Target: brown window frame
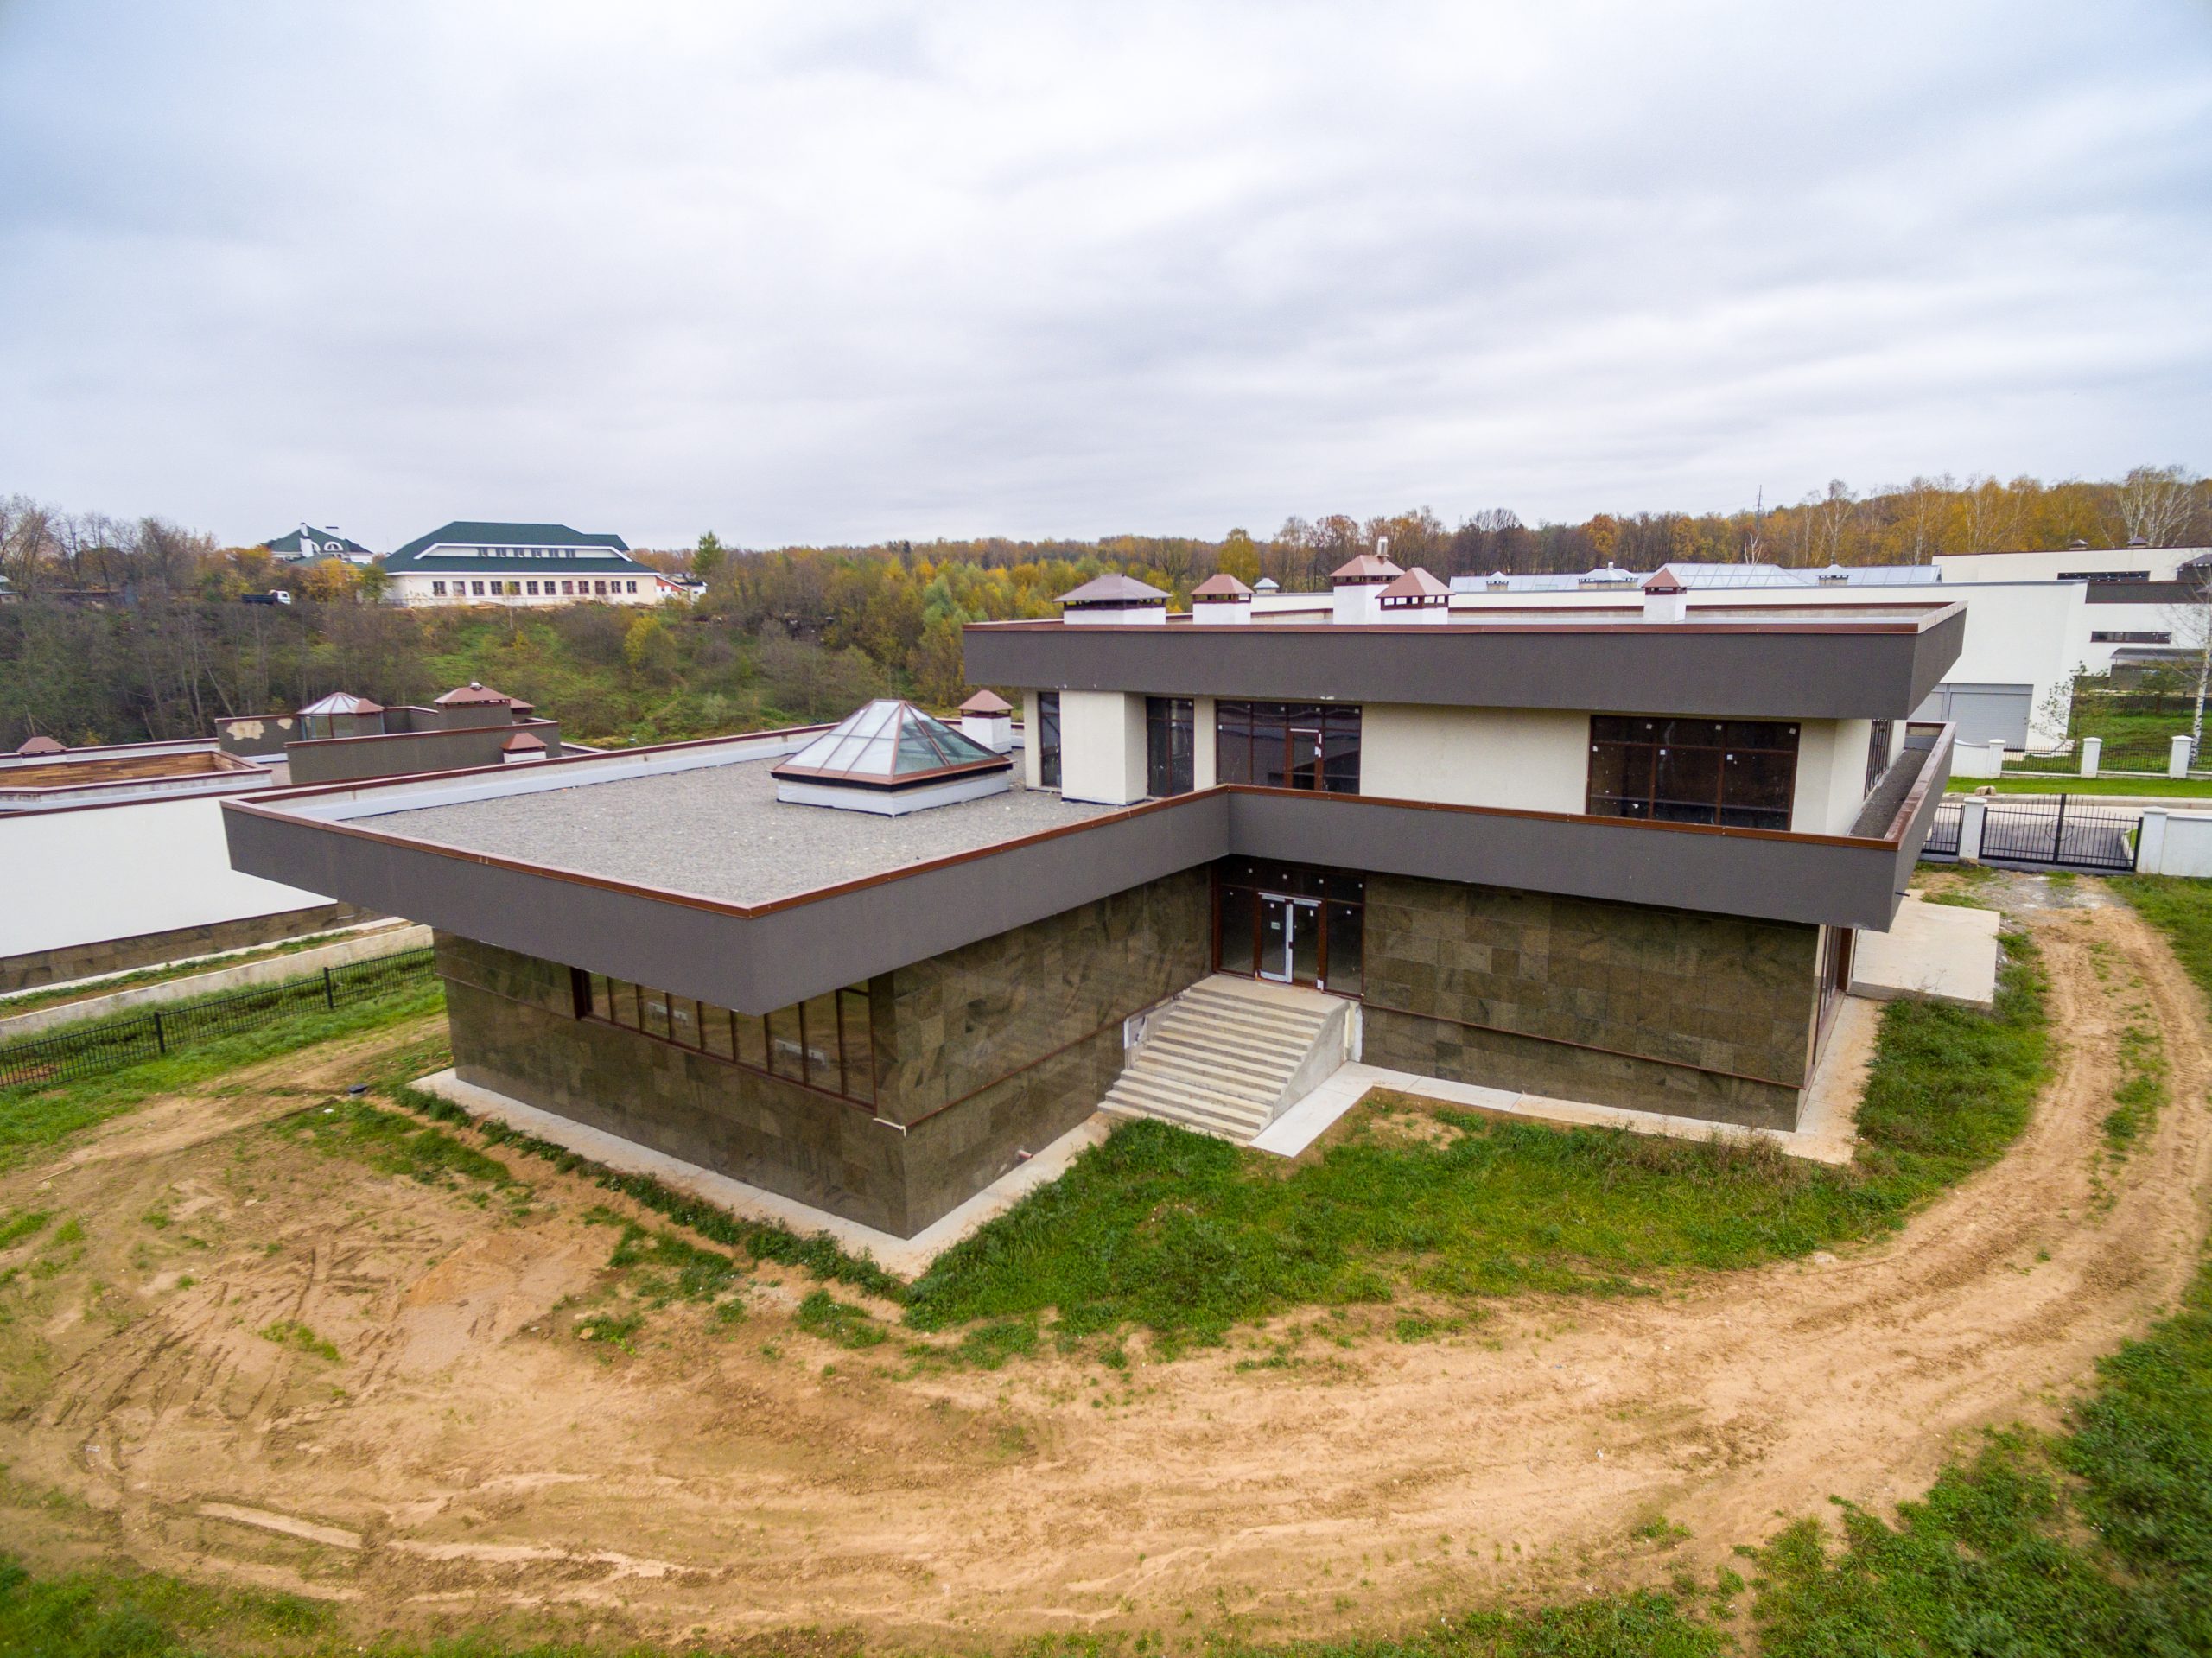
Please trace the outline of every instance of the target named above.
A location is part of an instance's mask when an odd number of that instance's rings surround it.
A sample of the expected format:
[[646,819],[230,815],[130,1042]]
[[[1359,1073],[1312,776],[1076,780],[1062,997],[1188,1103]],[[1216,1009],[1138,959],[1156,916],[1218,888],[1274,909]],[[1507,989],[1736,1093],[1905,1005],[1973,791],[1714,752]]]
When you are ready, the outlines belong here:
[[[1702,716],[1592,715],[1586,780],[1586,815],[1634,821],[1788,831],[1790,824],[1802,727],[1796,721],[1714,720]],[[1752,762],[1786,759],[1778,805],[1729,795],[1730,778],[1746,780],[1758,767]],[[1668,771],[1689,769],[1687,763],[1705,756],[1713,757],[1711,794],[1689,795],[1677,782],[1672,792],[1662,794]],[[1600,791],[1601,776],[1609,770],[1617,786]]]
[[[804,1001],[762,1015],[751,1015],[572,967],[569,979],[575,1018],[602,1024],[725,1064],[872,1109],[880,1087],[873,1037],[873,1011],[867,985],[846,986],[825,994],[832,1004],[833,1029],[810,1041]],[[776,1021],[788,1018],[797,1068],[777,1065]],[[819,1068],[835,1074],[818,1077],[808,1055],[816,1045],[823,1045],[835,1062]],[[757,1038],[760,1063],[750,1063],[741,1057],[748,1049],[742,1035],[749,1027]],[[717,1025],[728,1041],[727,1055],[709,1044],[709,1032]],[[696,1040],[681,1040],[677,1032],[683,1007],[689,1007],[688,1024]],[[849,1059],[859,1051],[866,1054],[865,1077],[854,1077]],[[621,1017],[626,992],[636,1020]]]
[[[1216,782],[1357,796],[1361,791],[1360,764],[1363,721],[1360,704],[1308,704],[1225,700],[1216,702]],[[1302,762],[1299,757],[1299,739],[1308,738],[1312,753]],[[1262,759],[1281,765],[1262,769]]]

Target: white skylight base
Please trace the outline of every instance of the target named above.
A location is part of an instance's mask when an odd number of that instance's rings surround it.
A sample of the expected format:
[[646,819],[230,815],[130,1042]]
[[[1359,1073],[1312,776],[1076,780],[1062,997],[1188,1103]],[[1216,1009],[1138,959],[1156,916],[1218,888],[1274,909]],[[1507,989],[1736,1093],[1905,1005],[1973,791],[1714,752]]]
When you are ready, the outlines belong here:
[[776,791],[777,801],[894,816],[1006,792],[1011,786],[1009,772],[999,771],[893,790],[778,779]]

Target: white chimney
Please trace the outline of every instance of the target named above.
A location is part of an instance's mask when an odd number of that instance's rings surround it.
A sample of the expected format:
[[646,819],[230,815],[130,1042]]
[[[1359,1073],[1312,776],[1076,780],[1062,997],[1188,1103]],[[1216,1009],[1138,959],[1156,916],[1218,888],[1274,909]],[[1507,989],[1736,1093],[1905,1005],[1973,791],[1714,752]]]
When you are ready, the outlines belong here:
[[1646,580],[1642,588],[1643,620],[1647,622],[1679,623],[1686,620],[1688,590],[1682,579],[1669,567],[1665,567]]
[[1217,573],[1192,590],[1192,619],[1195,624],[1211,626],[1249,624],[1253,616],[1253,591],[1236,578],[1225,573]]

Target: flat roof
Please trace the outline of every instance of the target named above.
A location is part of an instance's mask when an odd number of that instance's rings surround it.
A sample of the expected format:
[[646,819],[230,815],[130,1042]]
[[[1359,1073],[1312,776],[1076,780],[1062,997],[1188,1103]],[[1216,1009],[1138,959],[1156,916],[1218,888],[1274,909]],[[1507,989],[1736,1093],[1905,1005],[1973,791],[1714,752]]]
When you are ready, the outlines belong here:
[[[771,769],[782,756],[767,754],[647,775],[594,780],[591,762],[578,763],[573,785],[410,809],[350,810],[343,820],[355,827],[467,852],[677,892],[750,907],[963,854],[1125,809],[1064,801],[1057,793],[1025,790],[1017,776],[1007,792],[896,816],[777,801]],[[556,773],[556,761],[515,781],[533,784]]]

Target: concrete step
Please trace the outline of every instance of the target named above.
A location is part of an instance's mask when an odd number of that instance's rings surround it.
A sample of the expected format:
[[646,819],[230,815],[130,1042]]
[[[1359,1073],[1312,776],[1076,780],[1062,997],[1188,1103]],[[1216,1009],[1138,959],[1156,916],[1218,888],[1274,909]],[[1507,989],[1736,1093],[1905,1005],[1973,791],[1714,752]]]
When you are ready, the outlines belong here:
[[1147,1039],[1145,1051],[1165,1059],[1217,1067],[1223,1074],[1279,1087],[1296,1070],[1296,1058],[1245,1046],[1209,1042],[1199,1033],[1171,1029],[1158,1031]]
[[1104,1109],[1170,1121],[1184,1127],[1247,1142],[1266,1126],[1269,1116],[1263,1108],[1236,1109],[1179,1089],[1166,1089],[1149,1084],[1122,1084],[1117,1085],[1102,1103]]

